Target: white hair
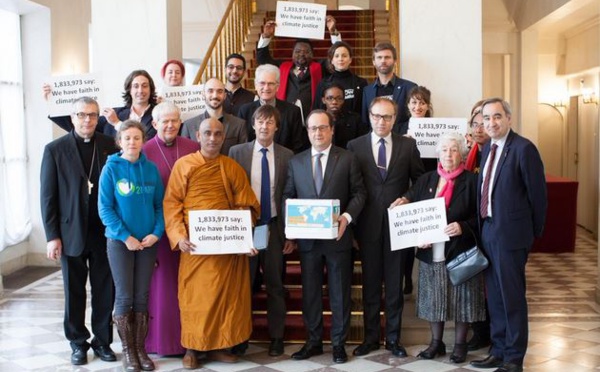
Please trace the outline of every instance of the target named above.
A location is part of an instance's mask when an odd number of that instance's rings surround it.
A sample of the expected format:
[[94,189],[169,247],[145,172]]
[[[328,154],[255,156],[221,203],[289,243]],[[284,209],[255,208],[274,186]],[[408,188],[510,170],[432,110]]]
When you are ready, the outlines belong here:
[[443,146],[451,142],[455,142],[458,147],[459,152],[463,160],[466,156],[468,151],[465,136],[457,132],[449,132],[441,135],[438,141],[436,148],[436,152],[439,156],[442,146]]
[[258,66],[255,71],[255,79],[258,79],[262,74],[266,73],[270,73],[275,74],[276,80],[279,85],[280,81],[280,71],[278,67],[274,65],[270,64],[265,64]]

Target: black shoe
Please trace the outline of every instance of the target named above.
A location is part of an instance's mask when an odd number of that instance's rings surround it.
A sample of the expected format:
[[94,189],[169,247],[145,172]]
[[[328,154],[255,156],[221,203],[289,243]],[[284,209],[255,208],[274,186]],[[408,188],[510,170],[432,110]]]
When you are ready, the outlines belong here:
[[346,353],[345,348],[342,344],[337,346],[333,346],[333,362],[336,363],[343,363],[347,362],[348,358]]
[[76,347],[73,351],[71,355],[71,364],[74,365],[82,365],[87,364],[88,360],[87,359],[87,350],[82,347]]
[[297,360],[304,360],[310,358],[310,357],[323,354],[323,350],[322,346],[316,346],[308,344],[306,344],[297,352],[292,354],[290,358]]
[[455,344],[451,355],[449,359],[453,363],[461,363],[465,362],[467,354],[467,345],[464,343],[460,344]]
[[231,354],[232,354],[236,356],[243,356],[248,348],[248,341],[245,341],[241,343],[236,345],[231,348]]
[[513,363],[504,363],[501,367],[495,370],[494,372],[523,372],[523,368],[522,365],[515,364]]
[[107,345],[100,345],[98,346],[92,346],[92,347],[94,354],[98,357],[103,361],[110,362],[116,361],[116,356],[112,349]]
[[417,356],[418,358],[427,359],[433,359],[437,356],[442,356],[446,355],[446,345],[440,340],[432,340],[427,348],[419,353]]
[[353,355],[356,356],[361,356],[369,354],[372,351],[378,350],[381,346],[377,343],[369,343],[365,342],[356,347],[353,351]]
[[407,357],[407,353],[405,349],[401,344],[394,342],[390,343],[386,343],[386,347],[385,345],[386,350],[390,350],[392,354],[397,357],[403,357],[401,358]]
[[282,355],[284,351],[284,346],[283,339],[279,338],[274,338],[273,340],[272,338],[269,348],[268,355],[273,357]]
[[490,354],[485,359],[479,360],[474,360],[470,362],[470,365],[477,368],[497,368],[502,367],[504,363],[503,363],[502,359],[500,359]]
[[482,336],[476,333],[475,332],[469,341],[468,340],[467,347],[469,351],[472,351],[479,350],[479,349],[490,346],[491,345],[491,341],[489,336]]

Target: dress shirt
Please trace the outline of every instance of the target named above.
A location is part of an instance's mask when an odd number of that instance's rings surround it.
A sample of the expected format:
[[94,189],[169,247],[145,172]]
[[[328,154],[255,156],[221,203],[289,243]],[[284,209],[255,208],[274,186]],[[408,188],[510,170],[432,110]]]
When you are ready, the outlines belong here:
[[[373,132],[371,132],[371,137],[373,156],[376,165],[378,162],[379,147],[382,145],[379,142],[381,137],[380,137]],[[386,151],[386,169],[389,169],[389,164],[392,152],[392,138],[391,132],[385,137],[383,137],[385,141]]]
[[[496,143],[497,147],[494,162],[492,169],[494,170],[490,177],[489,193],[488,202],[488,212],[487,217],[492,217],[491,198],[497,167],[503,151],[504,145],[505,147],[507,137],[510,132],[510,129],[505,136],[497,140],[491,140],[490,147]],[[486,175],[490,168],[490,163],[489,161],[490,157],[488,152],[485,166],[482,172],[482,179],[485,180]]]
[[[332,144],[330,144],[329,147],[322,151],[318,151],[313,147],[311,147],[311,162],[313,173],[314,175],[314,161],[315,157],[318,153],[322,154],[321,158],[320,159],[322,167],[323,176],[323,180],[325,181],[325,177],[327,161],[328,161],[329,153],[332,147]],[[352,221],[352,217],[349,213],[345,212],[341,215],[347,218],[348,223],[349,225]]]
[[[261,151],[263,147],[258,141],[254,141],[254,148],[252,153],[251,172],[251,186],[258,200],[260,200],[261,192],[262,159],[263,155]],[[272,218],[277,216],[277,210],[275,200],[275,170],[274,147],[274,143],[272,143],[267,147],[267,159],[269,166],[270,187],[271,207],[271,216]]]

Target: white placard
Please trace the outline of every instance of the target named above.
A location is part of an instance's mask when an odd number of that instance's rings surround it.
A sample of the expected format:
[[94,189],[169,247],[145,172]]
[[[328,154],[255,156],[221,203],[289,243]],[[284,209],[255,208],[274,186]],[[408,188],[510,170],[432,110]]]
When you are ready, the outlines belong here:
[[276,21],[275,36],[279,36],[297,38],[318,39],[323,40],[325,34],[326,12],[327,8],[326,5],[298,2],[278,1],[276,9]]
[[53,117],[58,116],[66,116],[71,114],[73,110],[73,102],[80,97],[87,96],[96,100],[100,105],[103,98],[103,90],[99,78],[93,74],[81,74],[77,75],[54,76],[48,79],[51,87],[51,92],[48,98],[48,106],[49,116]]
[[169,101],[178,106],[181,112],[181,120],[184,121],[192,117],[196,116],[205,111],[205,101],[202,93],[203,89],[203,85],[192,85],[190,86],[180,86],[172,87],[164,86],[162,92],[162,96],[165,101]]
[[189,212],[189,227],[190,241],[197,246],[191,254],[204,255],[234,254],[243,253],[249,253],[253,245],[251,214],[249,210],[195,210]]
[[406,204],[388,210],[391,250],[397,250],[433,243],[448,241],[449,237],[443,231],[447,224],[446,213],[444,198],[436,198],[423,201]]
[[456,132],[466,136],[468,128],[467,118],[415,118],[411,117],[409,121],[409,126],[407,134],[416,140],[419,151],[422,158],[437,158],[437,155],[435,151],[439,138],[443,133]]

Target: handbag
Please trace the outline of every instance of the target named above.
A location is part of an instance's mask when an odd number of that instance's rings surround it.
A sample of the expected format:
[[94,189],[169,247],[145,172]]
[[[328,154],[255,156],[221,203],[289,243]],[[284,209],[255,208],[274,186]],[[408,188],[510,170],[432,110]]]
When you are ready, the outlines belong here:
[[[462,284],[484,270],[489,266],[489,261],[480,249],[475,244],[475,246],[466,251],[461,253],[446,264],[446,266],[451,283],[455,286]],[[470,232],[474,235],[472,231]]]

